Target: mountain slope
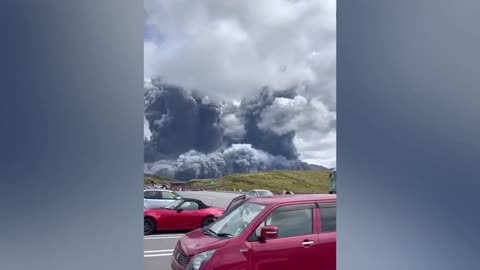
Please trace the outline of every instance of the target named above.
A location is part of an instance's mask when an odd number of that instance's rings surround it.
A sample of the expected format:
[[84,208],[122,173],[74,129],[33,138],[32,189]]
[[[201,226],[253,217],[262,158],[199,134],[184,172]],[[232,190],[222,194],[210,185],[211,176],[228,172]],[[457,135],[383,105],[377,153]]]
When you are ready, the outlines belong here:
[[189,188],[204,189],[211,189],[242,190],[244,191],[252,189],[268,189],[275,193],[280,193],[284,190],[292,191],[295,193],[328,193],[328,177],[331,171],[325,170],[303,170],[299,171],[273,171],[252,173],[234,174],[215,179],[201,179],[191,180],[188,184]]
[[312,170],[329,170],[328,168],[320,165],[314,164],[308,164],[309,169]]

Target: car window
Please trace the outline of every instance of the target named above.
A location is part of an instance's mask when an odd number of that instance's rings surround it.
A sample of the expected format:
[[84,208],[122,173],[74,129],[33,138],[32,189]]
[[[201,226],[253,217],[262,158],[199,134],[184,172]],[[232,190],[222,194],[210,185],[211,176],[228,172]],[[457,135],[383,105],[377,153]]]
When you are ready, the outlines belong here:
[[144,191],[144,198],[147,199],[160,199],[161,197],[161,196],[160,192],[156,191]]
[[258,192],[261,197],[271,196],[274,194],[269,191],[260,191]]
[[326,232],[335,232],[336,230],[336,206],[321,206],[320,208],[321,228],[321,232],[325,233]]
[[162,194],[162,198],[165,199],[173,199],[177,196],[175,194],[171,192],[163,191]]
[[196,202],[184,202],[179,208],[179,209],[188,210],[198,210],[199,206]]
[[284,211],[280,208],[274,212],[265,219],[256,230],[256,236],[259,237],[261,232],[261,228],[266,225],[270,225],[277,226],[278,230],[278,238],[304,235],[313,234],[313,212],[312,208],[307,208],[292,210],[288,210]]
[[181,200],[174,200],[172,201],[168,204],[164,206],[165,208],[173,210],[174,209],[184,201]]

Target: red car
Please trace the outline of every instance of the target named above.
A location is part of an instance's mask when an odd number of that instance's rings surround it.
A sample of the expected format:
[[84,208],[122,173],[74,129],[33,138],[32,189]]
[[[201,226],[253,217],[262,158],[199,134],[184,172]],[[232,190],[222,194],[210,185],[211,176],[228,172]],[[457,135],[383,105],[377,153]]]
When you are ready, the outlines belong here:
[[175,201],[162,208],[151,209],[147,208],[144,209],[144,235],[152,234],[157,231],[180,230],[190,230],[197,229],[210,224],[213,222],[224,213],[224,209],[205,205],[202,201],[196,199],[184,198],[183,199]]
[[173,253],[171,267],[175,270],[247,270],[251,269],[260,270],[290,270],[294,269],[311,270],[336,270],[336,195],[324,194],[320,195],[286,195],[247,199],[243,196],[236,199],[229,207],[223,216],[209,226],[191,232],[185,235],[178,241]]

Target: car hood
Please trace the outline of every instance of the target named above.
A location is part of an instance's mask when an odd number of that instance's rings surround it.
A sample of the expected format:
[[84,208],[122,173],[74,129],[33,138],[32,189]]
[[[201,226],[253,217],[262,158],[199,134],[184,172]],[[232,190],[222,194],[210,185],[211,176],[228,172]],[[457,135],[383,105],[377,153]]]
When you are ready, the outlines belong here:
[[198,229],[185,235],[180,239],[179,243],[182,250],[191,256],[208,250],[215,249],[225,246],[229,242],[230,238],[217,238],[212,236],[206,235],[202,232],[202,229]]

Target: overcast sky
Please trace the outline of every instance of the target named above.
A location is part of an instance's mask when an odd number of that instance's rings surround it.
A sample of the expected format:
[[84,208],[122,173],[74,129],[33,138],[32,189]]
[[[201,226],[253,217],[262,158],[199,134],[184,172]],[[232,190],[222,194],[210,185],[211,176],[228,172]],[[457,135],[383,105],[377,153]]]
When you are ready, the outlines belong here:
[[[162,77],[165,81],[189,88],[197,89],[209,96],[235,101],[257,93],[262,86],[269,86],[275,89],[282,89],[294,86],[305,85],[295,99],[279,99],[262,115],[264,119],[259,125],[279,133],[296,130],[295,144],[303,161],[336,167],[336,128],[330,122],[336,118],[336,0],[268,0],[254,1],[236,0],[230,1],[144,0],[146,19],[144,47],[144,78]],[[274,117],[282,114],[282,118]]]

